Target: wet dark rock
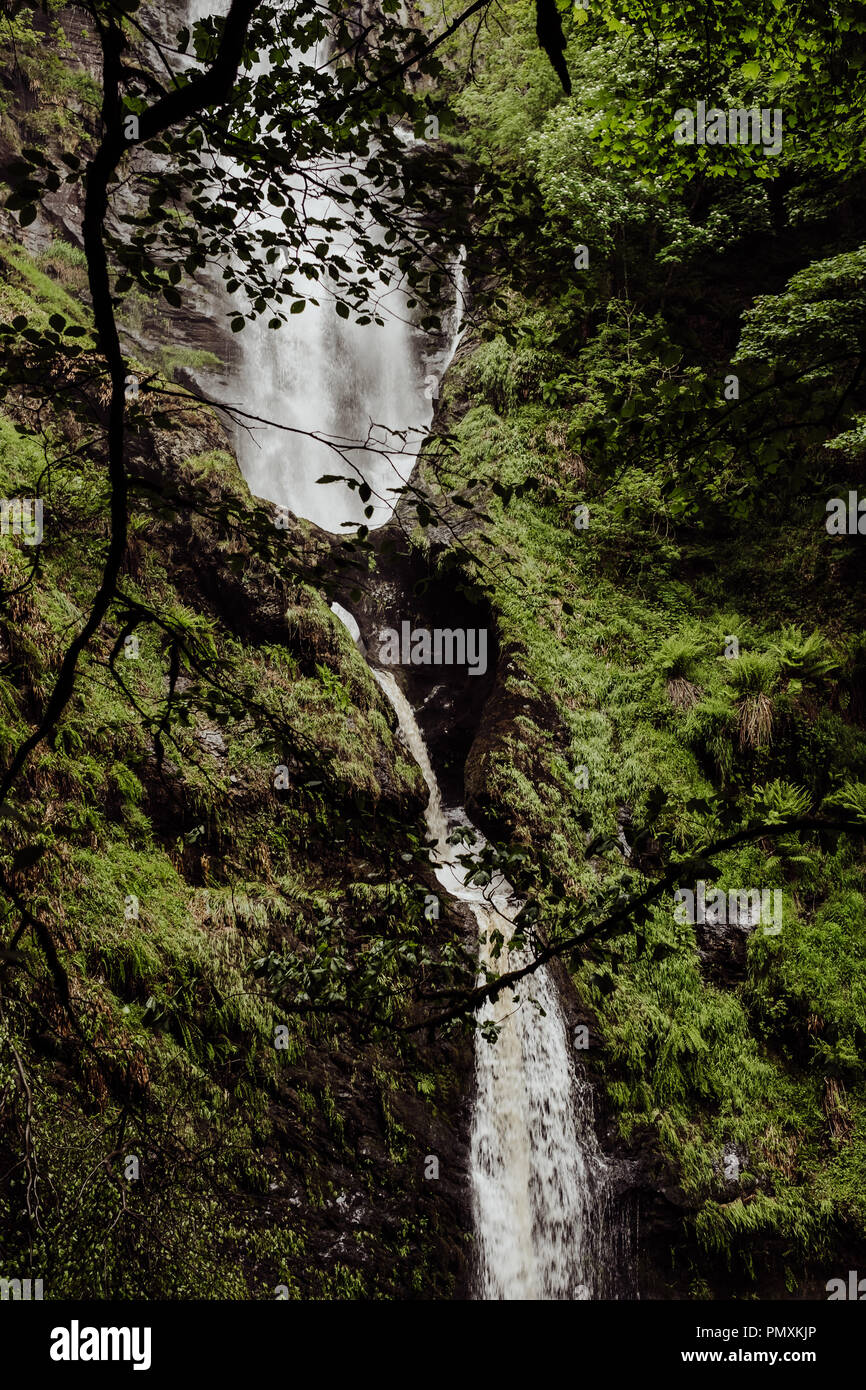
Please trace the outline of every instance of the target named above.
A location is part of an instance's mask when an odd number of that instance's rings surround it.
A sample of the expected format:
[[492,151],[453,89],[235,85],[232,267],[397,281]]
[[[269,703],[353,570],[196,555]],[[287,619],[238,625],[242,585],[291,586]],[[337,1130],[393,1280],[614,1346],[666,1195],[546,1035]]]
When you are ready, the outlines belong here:
[[738,923],[729,923],[708,921],[695,927],[699,958],[705,978],[714,985],[725,988],[731,988],[745,978],[748,941],[750,932]]
[[[471,675],[468,666],[402,665],[389,667],[412,704],[440,784],[445,805],[463,805],[465,793],[464,768],[494,682],[498,658],[498,643],[495,621],[487,603],[467,585],[458,569],[437,567],[435,551],[426,555],[411,547],[395,522],[374,534],[376,569],[369,575],[350,570],[338,593],[339,602],[355,616],[370,663],[378,666],[384,628],[400,632],[404,620],[414,629],[483,629],[487,635],[486,670]],[[361,598],[351,596],[355,584],[362,588]]]

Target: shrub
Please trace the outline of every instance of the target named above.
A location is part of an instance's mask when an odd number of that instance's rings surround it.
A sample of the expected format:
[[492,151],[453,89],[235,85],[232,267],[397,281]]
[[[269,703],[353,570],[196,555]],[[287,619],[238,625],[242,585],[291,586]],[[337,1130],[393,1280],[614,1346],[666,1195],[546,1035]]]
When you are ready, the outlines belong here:
[[799,682],[821,683],[839,674],[839,665],[828,652],[825,638],[817,630],[806,636],[798,625],[791,625],[783,628],[777,641],[770,646],[770,653],[777,658],[781,672]]
[[700,686],[693,680],[699,662],[704,653],[703,643],[695,633],[687,632],[683,634],[673,634],[664,640],[654,658],[653,664],[665,680],[667,694],[672,703],[679,708],[689,708],[698,702],[702,693]]
[[734,693],[739,697],[737,702],[740,743],[741,748],[759,748],[772,742],[773,722],[772,694],[778,688],[779,664],[771,653],[749,653],[740,657],[738,661],[730,663],[729,681]]

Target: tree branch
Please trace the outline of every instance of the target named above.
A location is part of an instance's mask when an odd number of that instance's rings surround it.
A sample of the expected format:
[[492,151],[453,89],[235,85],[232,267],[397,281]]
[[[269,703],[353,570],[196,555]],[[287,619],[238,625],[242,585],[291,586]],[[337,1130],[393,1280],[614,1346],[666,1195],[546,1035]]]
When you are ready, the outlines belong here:
[[[71,696],[79,659],[104,618],[113,599],[127,544],[128,516],[128,482],[124,458],[126,365],[120,343],[111,292],[110,274],[104,236],[111,179],[125,151],[121,89],[123,70],[121,56],[126,42],[121,28],[112,16],[105,23],[95,4],[90,10],[99,30],[103,57],[103,137],[85,175],[85,203],[82,231],[98,346],[108,365],[111,381],[107,434],[108,474],[110,490],[110,540],[100,585],[85,623],[65,653],[55,684],[37,729],[18,747],[0,784],[0,804],[4,802],[33,750],[53,732]],[[142,140],[153,138],[172,125],[226,99],[233,88],[256,0],[232,0],[215,59],[208,70],[155,102],[140,116],[139,129]]]
[[866,835],[866,827],[861,820],[849,819],[831,820],[807,817],[796,817],[774,823],[748,827],[711,843],[688,858],[671,864],[662,877],[643,893],[621,903],[613,912],[583,932],[570,936],[545,947],[527,964],[505,973],[494,980],[464,993],[462,999],[442,1012],[409,1025],[401,1031],[414,1032],[427,1028],[431,1029],[476,1011],[485,1002],[494,1002],[504,989],[511,989],[550,961],[579,948],[589,941],[616,935],[627,926],[634,915],[656,901],[699,862],[740,844],[757,840],[769,835],[792,830],[814,830]]

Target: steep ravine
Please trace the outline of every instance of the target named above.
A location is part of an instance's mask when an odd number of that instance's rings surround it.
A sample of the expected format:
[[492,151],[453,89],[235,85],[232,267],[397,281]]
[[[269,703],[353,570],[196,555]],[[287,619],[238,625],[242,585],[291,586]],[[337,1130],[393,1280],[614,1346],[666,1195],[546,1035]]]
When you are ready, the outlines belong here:
[[[447,866],[446,828],[468,818],[487,838],[550,849],[586,870],[582,814],[563,773],[594,726],[612,762],[624,746],[608,710],[618,660],[641,695],[636,727],[668,726],[676,713],[649,694],[653,658],[632,643],[632,609],[611,590],[612,558],[584,547],[587,569],[571,568],[577,544],[566,513],[584,465],[565,447],[567,427],[548,404],[530,443],[506,432],[534,386],[523,358],[486,398],[480,343],[466,335],[440,388],[448,398],[434,422],[446,430],[476,410],[475,438],[496,480],[527,466],[545,476],[537,511],[489,528],[495,558],[519,559],[548,603],[506,622],[501,592],[480,593],[442,530],[414,535],[407,506],[370,535],[376,565],[342,568],[339,536],[303,520],[302,493],[273,447],[264,471],[235,461],[237,439],[212,412],[181,402],[173,431],[146,417],[129,447],[137,512],[123,582],[160,613],[212,638],[234,704],[173,666],[171,630],[144,626],[136,693],[158,705],[171,687],[186,719],[169,749],[103,679],[115,633],[97,643],[62,736],[37,767],[24,809],[45,803],[46,856],[15,879],[27,899],[49,900],[74,999],[89,1030],[83,1047],[59,1008],[43,958],[25,941],[28,975],[13,973],[4,1003],[33,1084],[41,1162],[53,1202],[35,1248],[49,1292],[80,1297],[222,1297],[409,1298],[497,1297],[594,1298],[823,1297],[826,1274],[862,1265],[863,1248],[829,1227],[823,1253],[799,1264],[783,1227],[757,1228],[755,1278],[694,1232],[707,1208],[753,1213],[797,1188],[793,1119],[756,1188],[725,1186],[719,1149],[679,1144],[680,1167],[661,1156],[665,1106],[650,1064],[642,1076],[656,1109],[621,1139],[623,1060],[562,962],[552,965],[520,1007],[496,1006],[505,1028],[498,1044],[439,1037],[371,1041],[359,1026],[303,1020],[249,989],[249,966],[260,956],[308,948],[322,921],[355,952],[374,931],[398,936],[421,891],[438,894],[441,910],[426,939],[475,948],[481,927],[513,907],[507,885],[487,904]],[[149,369],[249,406],[259,376],[269,413],[294,389],[307,357],[323,414],[338,360],[342,407],[360,382],[387,394],[388,359],[403,353],[394,401],[429,412],[421,384],[447,354],[442,342],[386,333],[356,373],[351,358],[370,340],[309,322],[272,336],[273,360],[264,361],[261,337],[227,334],[210,286],[200,285],[182,310],[137,300],[122,327],[125,347]],[[65,631],[95,588],[101,535],[99,451],[51,496],[44,572],[0,632],[15,739],[52,680]],[[2,254],[5,313],[86,312],[78,206],[62,187],[24,232],[4,213],[4,230],[32,254]],[[485,671],[410,664],[381,670],[383,629],[483,629],[488,635]],[[27,491],[43,466],[20,426],[33,423],[32,401],[4,402],[5,491]],[[732,1001],[744,980],[747,943],[702,932],[694,950],[705,984]],[[262,749],[251,736],[253,702],[264,693],[283,734],[300,728],[322,766],[327,796],[310,789],[290,741]],[[113,1127],[142,1156],[145,1184],[125,1190],[135,1221],[114,1223],[120,1186]],[[250,536],[273,531],[273,504],[296,503],[280,534],[292,561],[253,556]],[[439,860],[407,869],[404,836],[427,816]],[[699,1077],[681,1105],[690,1144],[717,1095]],[[595,688],[558,659],[568,644],[599,656]],[[0,1138],[0,1171],[15,1171],[24,1128],[15,1114]],[[27,1249],[19,1192],[10,1190],[7,1248]],[[73,10],[68,29],[81,62],[93,73],[95,48]],[[102,1149],[115,1153],[77,1211],[70,1204]],[[645,781],[680,776],[647,739]],[[685,1191],[684,1169],[695,1152],[710,1174],[701,1195]],[[334,598],[358,621],[361,653],[328,609]],[[561,580],[587,629],[562,626]],[[624,799],[609,795],[596,821],[629,816]],[[540,678],[538,653],[552,633],[561,647]],[[141,926],[124,919],[127,891],[141,895]],[[286,757],[291,785],[274,792],[274,762]],[[578,1025],[588,1028],[590,1046],[577,1055],[568,1043]],[[770,1037],[766,1064],[795,1071]],[[58,425],[65,446],[81,448],[76,424]],[[470,288],[488,273],[469,253]],[[289,1026],[289,1047],[275,1051],[274,1028]],[[85,109],[75,139],[86,143],[92,124]],[[104,1257],[91,1254],[110,1226]],[[423,458],[412,481],[428,485]],[[731,563],[754,563],[742,546]]]
[[[595,1133],[591,1095],[570,1044],[560,992],[574,993],[565,971],[546,970],[516,1008],[505,998],[490,1013],[504,1026],[496,1046],[476,1037],[469,1149],[465,1154],[473,1216],[464,1233],[474,1238],[475,1252],[464,1292],[487,1298],[583,1298],[636,1295],[634,1224],[637,1209],[618,1162],[607,1162]],[[449,821],[441,812],[442,798],[459,822],[469,786],[465,771],[481,762],[500,664],[495,616],[486,600],[465,579],[445,544],[435,542],[424,556],[408,541],[406,508],[400,503],[396,516],[372,530],[373,565],[334,569],[334,581],[341,608],[357,625],[361,650],[398,715],[402,736],[424,772],[430,794],[426,815],[440,865],[454,857],[445,840]],[[417,628],[484,632],[486,643],[483,667],[401,663],[398,681],[381,667],[385,631]],[[237,378],[254,413],[281,419],[282,407],[267,383],[280,377],[279,363],[263,377],[255,368],[261,348],[256,336],[239,344]],[[477,933],[508,927],[506,898],[485,903],[478,890],[468,889],[450,872],[445,875],[450,896],[471,907],[467,945]],[[272,501],[304,514],[307,485],[296,486],[291,461],[283,458]],[[313,397],[326,399],[336,380],[332,364],[313,352],[306,354],[307,386]],[[361,396],[357,419],[364,413],[363,380],[355,373],[351,344],[340,337],[340,376],[357,381]],[[317,549],[343,559],[341,544],[307,521]],[[418,400],[391,400],[388,422],[396,430],[412,422],[399,416]],[[294,358],[299,348],[283,335],[279,343],[268,340],[268,353]],[[391,353],[426,352],[422,339],[390,343]],[[481,796],[474,797],[483,824],[489,820]],[[263,475],[257,465],[251,483],[260,486]],[[310,335],[309,322],[301,326],[302,345]]]
[[[500,1000],[488,1016],[503,1028],[496,1046],[477,1036],[470,1155],[476,1257],[472,1291],[484,1298],[592,1298],[614,1288],[626,1290],[631,1282],[631,1253],[624,1259],[628,1268],[608,1276],[605,1222],[611,1207],[607,1169],[593,1130],[589,1092],[577,1072],[553,975],[545,970],[515,1008],[508,998]],[[426,814],[438,876],[457,900],[469,903],[485,954],[490,931],[509,928],[507,884],[490,901],[444,867],[451,861],[441,792],[460,820],[464,769],[497,666],[496,626],[488,605],[466,585],[458,571],[421,572],[417,558],[402,539],[400,514],[391,523],[387,504],[373,516],[375,573],[365,575],[356,616],[341,588],[342,613],[351,612],[360,632],[359,643],[398,716],[401,734],[422,769],[430,792]],[[300,387],[293,364],[303,362],[305,399],[320,408],[302,424],[327,431],[338,417],[340,436],[361,438],[364,419],[383,420],[391,430],[410,433],[423,419],[424,402],[417,390],[388,385],[406,379],[406,359],[419,371],[431,350],[420,334],[386,331],[349,335],[325,306],[285,330],[278,339],[252,331],[241,340],[236,379],[251,413],[264,419],[300,421],[292,412]],[[271,451],[266,430],[261,438],[267,464],[244,455],[246,480],[272,502],[339,535],[343,494],[328,487],[310,490],[310,459],[300,463],[277,437]],[[389,671],[383,671],[386,632],[405,634],[416,628],[478,634],[480,660],[448,665],[408,661],[405,650],[398,662],[410,699]],[[362,454],[356,461],[375,497],[383,485],[381,463]],[[461,275],[456,268],[451,353],[456,345],[461,305]],[[442,792],[431,762],[441,767]]]

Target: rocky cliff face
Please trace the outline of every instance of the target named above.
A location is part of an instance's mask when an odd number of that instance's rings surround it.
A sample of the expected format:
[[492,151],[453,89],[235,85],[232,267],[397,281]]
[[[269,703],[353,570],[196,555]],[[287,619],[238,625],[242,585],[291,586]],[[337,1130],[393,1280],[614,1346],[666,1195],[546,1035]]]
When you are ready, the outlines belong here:
[[[114,633],[106,631],[84,673],[65,732],[38,766],[23,814],[45,824],[45,859],[14,879],[26,901],[51,882],[56,970],[71,1000],[61,1007],[39,941],[23,939],[20,969],[4,985],[6,1023],[31,1080],[39,1180],[52,1186],[34,1259],[55,1296],[200,1296],[209,1289],[241,1297],[270,1297],[284,1285],[291,1296],[448,1296],[465,1287],[470,1223],[466,1185],[466,1138],[471,1049],[461,1040],[371,1041],[364,1025],[306,1022],[259,990],[251,970],[256,959],[312,940],[324,915],[356,950],[370,926],[400,932],[402,915],[420,912],[392,826],[416,822],[425,797],[396,735],[395,721],[350,641],[315,590],[255,554],[248,538],[273,527],[273,515],[250,500],[214,417],[186,405],[170,430],[140,422],[129,467],[139,502],[123,581],[137,619],[138,655],[107,677]],[[51,605],[86,601],[100,526],[98,505],[82,516],[53,488],[48,495],[45,568],[5,622],[8,685],[43,689],[56,667],[64,619]],[[97,1270],[87,1255],[105,1213],[119,1203],[140,1223],[132,1230],[120,1217]],[[6,406],[15,428],[5,457],[27,467],[24,400]],[[16,1212],[14,1189],[7,1191],[4,1246],[13,1254],[29,1234]],[[23,1122],[13,1101],[4,1138],[4,1169],[15,1172]],[[317,542],[299,528],[279,541],[312,567]],[[105,1151],[103,1174],[79,1208],[73,1202],[94,1154]],[[306,788],[309,760],[326,770],[327,796]],[[216,682],[202,676],[200,641],[219,659]],[[466,928],[446,910],[437,926],[443,942]],[[274,791],[274,768],[286,766],[289,788]],[[168,693],[181,728],[163,718]],[[86,483],[99,492],[97,460]],[[169,1250],[155,1273],[156,1250]]]
[[[423,922],[422,901],[437,885],[418,848],[426,789],[366,663],[380,661],[383,628],[485,629],[486,670],[409,665],[399,670],[444,789],[490,837],[546,859],[569,901],[583,904],[619,870],[651,872],[693,829],[694,804],[718,791],[745,800],[761,782],[825,780],[864,770],[862,653],[841,696],[776,690],[776,744],[746,748],[713,643],[742,597],[742,626],[767,646],[765,588],[786,572],[787,532],[725,534],[742,585],[711,587],[712,561],[700,537],[629,523],[573,446],[572,421],[545,353],[536,350],[538,306],[512,294],[508,311],[526,342],[466,338],[446,382],[439,421],[455,449],[445,468],[422,461],[415,481],[433,495],[479,483],[478,514],[452,508],[447,525],[418,529],[408,504],[357,553],[296,519],[275,527],[272,508],[249,495],[223,424],[183,387],[231,396],[238,341],[216,321],[205,284],[183,310],[134,299],[121,329],[131,358],[178,391],[157,409],[144,392],[132,415],[129,467],[135,504],[120,601],[82,667],[75,698],[4,829],[0,862],[11,923],[27,923],[0,972],[0,1028],[9,1058],[0,1073],[3,1252],[45,1280],[47,1296],[446,1298],[468,1293],[472,1247],[466,1152],[474,1070],[466,1035],[400,1034],[345,1009],[322,1015],[263,965],[290,957],[334,971],[359,964],[374,935],[396,943],[417,927],[431,949],[473,948],[475,921],[444,899],[436,925]],[[589,1029],[585,1065],[623,1219],[639,1229],[638,1289],[644,1297],[821,1296],[826,1275],[864,1265],[857,1189],[862,1090],[847,1042],[848,976],[834,994],[823,986],[863,925],[855,853],[809,865],[808,892],[788,866],[799,974],[736,927],[678,935],[664,910],[652,921],[649,943],[626,939],[611,960],[581,952],[555,970],[569,1024]],[[0,422],[0,489],[9,497],[45,490],[46,538],[32,576],[23,545],[2,540],[0,575],[11,595],[0,628],[0,744],[11,749],[32,726],[53,683],[70,629],[81,623],[97,585],[104,542],[104,385],[96,371],[85,398],[96,435],[70,410],[44,427],[40,387],[8,395]],[[22,314],[42,326],[56,310],[90,329],[77,200],[62,186],[23,232],[6,214],[0,257],[0,320]],[[62,15],[70,48],[40,86],[36,56],[8,62],[1,160],[34,141],[81,154],[93,134],[94,47],[77,10]],[[703,626],[705,700],[677,707],[657,677],[659,631],[677,631],[684,615]],[[859,589],[850,559],[809,567],[807,554],[784,602],[822,620],[843,590],[850,610]],[[328,609],[335,597],[357,616],[363,653]],[[593,531],[576,537],[571,503],[592,493]],[[772,846],[729,872],[769,872]],[[588,856],[585,848],[601,827],[614,847]],[[469,281],[480,288],[490,273],[476,255]]]

